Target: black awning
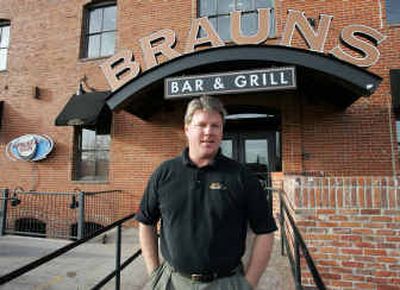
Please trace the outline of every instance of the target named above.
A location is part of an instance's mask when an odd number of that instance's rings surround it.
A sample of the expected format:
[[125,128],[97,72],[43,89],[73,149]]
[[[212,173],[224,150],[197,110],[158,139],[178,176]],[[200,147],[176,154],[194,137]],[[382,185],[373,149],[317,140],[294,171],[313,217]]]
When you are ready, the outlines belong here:
[[123,109],[144,119],[161,107],[167,105],[163,97],[164,78],[175,76],[200,74],[206,72],[217,72],[264,68],[281,66],[294,65],[298,73],[298,88],[311,98],[317,100],[325,101],[341,108],[345,108],[350,105],[360,97],[371,95],[378,87],[381,81],[380,77],[368,71],[330,56],[315,52],[281,46],[260,46],[246,45],[242,46],[227,46],[203,50],[176,58],[146,71],[138,77],[132,80],[112,94],[106,102],[112,110]]
[[3,111],[4,101],[0,101],[0,127],[1,129],[2,121]]
[[75,94],[72,96],[63,109],[57,117],[55,121],[55,126],[71,126],[75,125],[86,126],[93,126],[97,124],[102,115],[111,114],[111,111],[107,105],[106,100],[110,93],[111,92],[105,91],[107,92],[91,92],[79,94],[80,95]]

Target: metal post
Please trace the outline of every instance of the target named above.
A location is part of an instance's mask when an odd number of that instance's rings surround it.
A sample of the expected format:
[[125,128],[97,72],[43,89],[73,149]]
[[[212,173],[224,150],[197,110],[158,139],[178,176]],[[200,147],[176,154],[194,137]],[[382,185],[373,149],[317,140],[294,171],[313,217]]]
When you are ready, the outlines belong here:
[[121,258],[121,225],[118,225],[117,229],[116,244],[116,251],[115,270],[116,275],[115,278],[115,289],[118,290],[120,289],[120,283],[121,283],[120,279],[121,273],[120,274]]
[[85,209],[84,196],[84,192],[79,192],[78,199],[78,225],[77,236],[78,240],[83,238],[84,236],[85,215]]
[[301,272],[300,252],[298,238],[295,233],[294,238],[294,249],[295,267],[295,280],[296,288],[298,289],[302,289]]
[[4,189],[1,191],[1,195],[0,214],[0,236],[2,236],[5,234],[7,217],[7,211],[8,193],[8,189]]
[[279,220],[280,226],[281,244],[281,255],[284,256],[285,254],[285,244],[284,246],[285,240],[285,234],[284,217],[283,202],[282,198],[283,198],[280,194],[280,211]]

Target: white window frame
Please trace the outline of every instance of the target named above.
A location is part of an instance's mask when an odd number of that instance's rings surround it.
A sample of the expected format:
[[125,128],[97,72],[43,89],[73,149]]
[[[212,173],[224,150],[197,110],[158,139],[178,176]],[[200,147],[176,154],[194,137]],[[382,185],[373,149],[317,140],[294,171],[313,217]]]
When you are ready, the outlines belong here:
[[0,20],[0,71],[4,71],[7,70],[8,50],[9,50],[10,38],[11,25],[9,21],[5,20]]
[[[222,39],[229,42],[231,40],[230,31],[230,12],[235,11],[242,11],[242,29],[246,29],[246,23],[244,23],[247,17],[254,15],[258,16],[257,8],[272,8],[272,17],[270,25],[271,29],[270,36],[273,36],[275,33],[275,0],[264,0],[272,3],[269,6],[261,5],[263,1],[259,0],[227,0],[223,1],[219,0],[198,0],[198,17],[208,17],[209,20]],[[214,13],[210,13],[203,11],[203,3],[209,2],[214,1],[215,10]],[[255,30],[259,29],[258,28],[258,17],[252,17],[251,20],[256,28]],[[223,6],[218,6],[224,2],[230,2],[229,7],[225,10]],[[252,34],[257,31],[250,31],[248,32],[244,31],[244,34]],[[247,9],[245,4],[250,4],[251,8]]]
[[[84,20],[83,37],[82,41],[83,45],[83,48],[81,52],[81,58],[86,58],[90,59],[106,57],[114,54],[116,46],[117,30],[117,5],[115,1],[105,1],[95,4],[91,3],[86,6],[84,10]],[[105,27],[105,23],[112,23],[110,22],[105,22],[105,12],[106,10],[110,11],[110,8],[115,9],[114,22],[114,27]],[[94,31],[91,31],[93,23],[91,19],[97,14],[95,13],[99,13],[100,19],[100,27]],[[113,37],[113,47],[105,49],[107,42],[105,37]]]

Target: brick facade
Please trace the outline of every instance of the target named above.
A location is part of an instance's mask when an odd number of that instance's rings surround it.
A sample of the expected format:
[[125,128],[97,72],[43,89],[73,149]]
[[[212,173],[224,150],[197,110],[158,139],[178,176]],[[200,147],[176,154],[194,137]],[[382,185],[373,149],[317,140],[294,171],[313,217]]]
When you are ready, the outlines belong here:
[[[399,182],[398,178],[380,177],[309,177],[291,176],[285,179],[285,188],[293,205],[298,225],[301,229],[309,249],[326,284],[328,289],[399,289],[400,267],[400,250],[399,245],[400,201]],[[303,279],[305,283],[313,285],[309,271],[304,267]]]
[[[19,186],[26,190],[73,192],[77,189],[84,191],[120,190],[125,193],[125,203],[136,209],[149,175],[160,162],[179,153],[186,142],[182,127],[184,107],[183,102],[156,112],[149,120],[143,120],[123,110],[113,112],[112,136],[109,181],[101,183],[72,182],[73,127],[55,127],[54,120],[78,87],[80,79],[85,78],[87,87],[102,90],[110,89],[99,66],[107,59],[79,59],[84,7],[90,0],[59,1],[53,0],[0,0],[0,19],[8,19],[12,26],[6,71],[0,71],[0,101],[5,101],[0,131],[0,152],[4,152],[7,143],[19,136],[30,133],[50,135],[55,141],[55,148],[48,158],[36,163],[9,160],[4,153],[0,153],[0,188],[14,188]],[[275,0],[277,36],[267,41],[267,45],[278,44],[286,19],[288,9],[304,11],[307,17],[318,19],[321,13],[334,16],[324,51],[328,52],[338,44],[341,30],[350,24],[361,24],[374,28],[387,37],[378,47],[381,54],[379,61],[367,70],[382,77],[383,81],[377,91],[369,97],[362,97],[346,109],[338,110],[327,104],[315,102],[300,93],[285,94],[281,93],[249,94],[220,97],[227,105],[240,104],[263,106],[279,110],[281,114],[282,152],[282,172],[273,174],[280,180],[287,175],[328,176],[395,176],[399,174],[399,167],[394,116],[392,112],[389,70],[400,68],[400,28],[386,24],[385,1],[381,0],[314,0]],[[389,289],[378,285],[399,285],[400,281],[398,250],[399,234],[399,196],[389,192],[379,204],[373,199],[350,198],[350,204],[343,203],[349,198],[348,193],[336,196],[334,205],[331,197],[316,194],[309,197],[293,196],[294,203],[308,241],[313,245],[316,259],[323,270],[325,279],[332,288]],[[176,50],[183,51],[191,21],[197,17],[196,0],[118,0],[117,33],[117,50],[131,49],[141,62],[139,39],[163,28],[174,29],[178,38]],[[291,41],[295,47],[307,49],[307,45],[298,32]],[[378,265],[374,273],[368,272],[373,262]],[[39,87],[39,98],[34,97],[34,87]],[[324,92],[320,92],[322,100]],[[330,235],[329,241],[324,240]]]

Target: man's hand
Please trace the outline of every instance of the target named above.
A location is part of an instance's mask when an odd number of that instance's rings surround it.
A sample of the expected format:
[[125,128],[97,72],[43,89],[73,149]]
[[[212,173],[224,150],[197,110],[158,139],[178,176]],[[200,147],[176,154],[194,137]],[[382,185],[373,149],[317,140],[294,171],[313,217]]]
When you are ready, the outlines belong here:
[[265,234],[257,235],[256,236],[253,242],[252,252],[251,253],[250,258],[245,275],[246,280],[249,282],[253,289],[255,289],[258,283],[258,282],[269,262],[273,246],[274,238],[274,233]]

